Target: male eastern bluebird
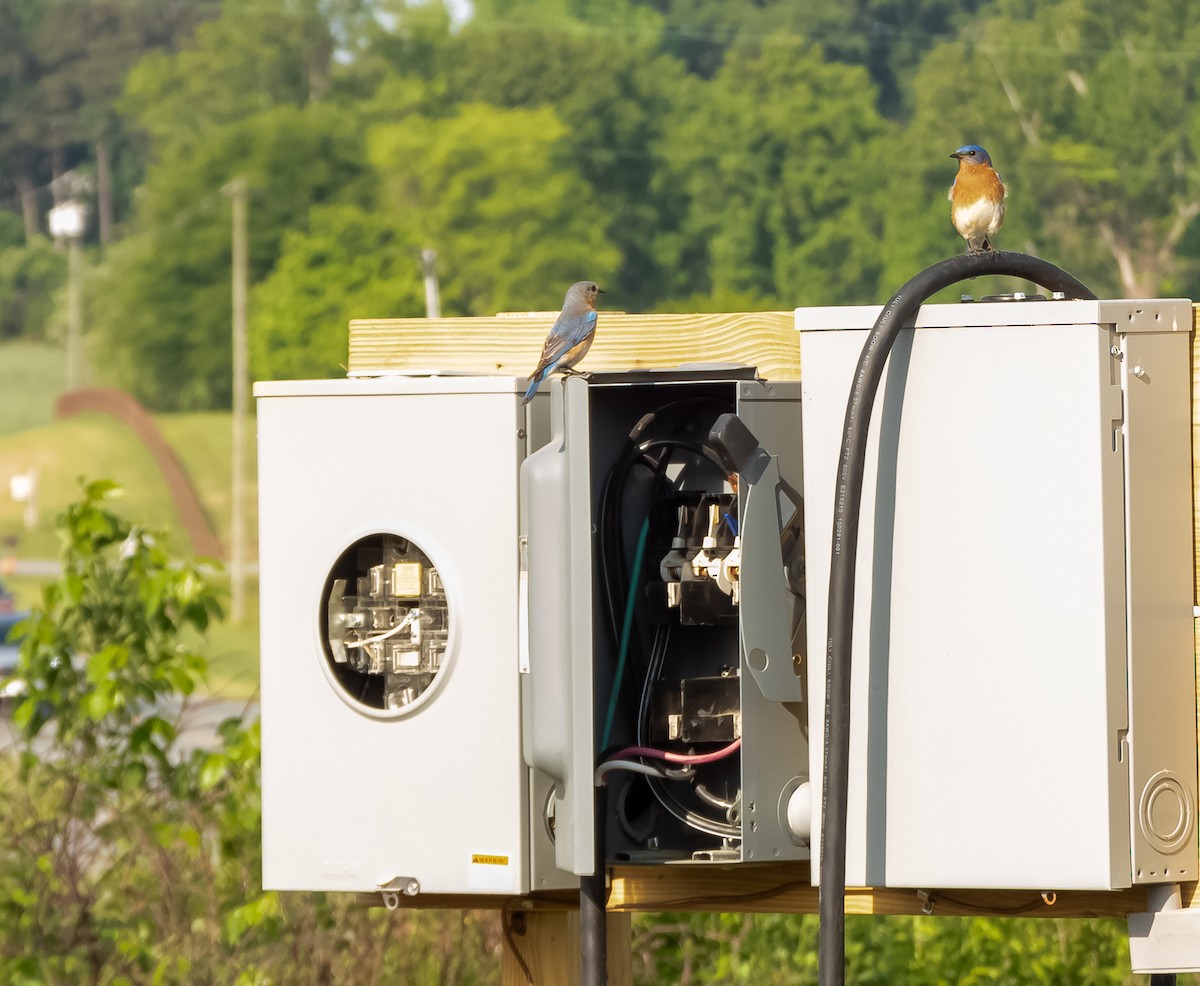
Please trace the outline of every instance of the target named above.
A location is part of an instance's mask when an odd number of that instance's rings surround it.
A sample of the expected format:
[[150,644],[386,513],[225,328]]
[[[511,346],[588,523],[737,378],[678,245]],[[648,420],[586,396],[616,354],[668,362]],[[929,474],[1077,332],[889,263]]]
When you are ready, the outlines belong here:
[[553,372],[571,373],[575,364],[582,360],[592,345],[597,321],[596,296],[605,292],[591,281],[578,281],[567,290],[562,310],[551,329],[545,342],[540,359],[530,379],[522,403],[529,403],[542,381]]
[[959,160],[959,169],[948,195],[952,204],[951,217],[955,228],[967,241],[969,254],[992,250],[990,239],[1001,227],[1004,217],[1006,188],[993,166],[988,152],[978,145],[971,144],[960,147],[949,156]]

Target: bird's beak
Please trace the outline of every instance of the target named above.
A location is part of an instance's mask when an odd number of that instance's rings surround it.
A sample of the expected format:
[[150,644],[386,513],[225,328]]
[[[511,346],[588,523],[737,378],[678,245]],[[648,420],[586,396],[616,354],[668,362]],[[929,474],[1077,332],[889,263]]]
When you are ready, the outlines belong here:
[[603,289],[597,288],[597,294],[606,294],[607,292]]
[[963,155],[959,152],[955,152],[951,154],[950,153],[949,157],[961,160]]

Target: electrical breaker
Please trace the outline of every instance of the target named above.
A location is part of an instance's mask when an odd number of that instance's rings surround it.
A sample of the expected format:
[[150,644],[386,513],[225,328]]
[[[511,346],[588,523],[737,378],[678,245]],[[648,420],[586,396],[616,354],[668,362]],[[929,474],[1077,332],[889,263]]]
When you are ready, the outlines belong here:
[[[892,350],[870,427],[860,532],[853,644],[847,879],[848,885],[939,888],[1105,889],[1197,879],[1190,362],[1191,305],[1184,301],[1038,301],[926,305]],[[804,490],[807,557],[811,770],[820,776],[831,529],[843,419],[858,356],[879,308],[798,309],[803,379]]]
[[[804,587],[798,384],[764,383],[747,367],[571,376],[550,388],[552,438],[522,465],[522,542],[527,634],[524,666],[526,759],[554,781],[543,811],[561,869],[583,875],[595,871],[594,797],[605,787],[604,841],[608,862],[730,862],[808,858],[808,766],[802,662]],[[736,414],[758,443],[754,467],[740,474],[723,460],[709,431],[729,414]]]
[[547,784],[522,762],[518,629],[517,469],[533,443],[545,435],[543,408],[521,408],[522,379],[455,376],[258,383],[264,888],[286,889],[512,895],[562,883],[544,826],[531,824],[532,805],[544,803]]

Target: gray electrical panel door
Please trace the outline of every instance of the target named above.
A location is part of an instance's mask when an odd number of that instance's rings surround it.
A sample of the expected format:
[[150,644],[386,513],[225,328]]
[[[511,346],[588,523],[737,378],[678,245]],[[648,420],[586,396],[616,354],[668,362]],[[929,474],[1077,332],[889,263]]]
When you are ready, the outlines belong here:
[[[854,624],[847,877],[852,886],[1103,889],[1196,878],[1196,762],[1193,658],[1189,358],[1190,304],[1180,301],[1046,301],[926,306],[897,340],[873,410],[861,513]],[[879,308],[798,309],[803,366],[805,477],[814,773],[820,777],[828,573],[842,425],[858,356]]]

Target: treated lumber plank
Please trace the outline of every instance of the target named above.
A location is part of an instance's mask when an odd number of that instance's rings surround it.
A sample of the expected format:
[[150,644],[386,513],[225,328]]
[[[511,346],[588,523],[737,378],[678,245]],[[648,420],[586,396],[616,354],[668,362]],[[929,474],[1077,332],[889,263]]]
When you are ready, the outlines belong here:
[[[727,362],[754,365],[768,379],[799,379],[799,336],[795,330],[793,312],[765,312],[705,314],[634,314],[601,312],[593,346],[579,368],[586,372],[673,367],[682,363]],[[443,370],[524,376],[532,371],[557,312],[546,312],[469,318],[412,319],[357,319],[350,322],[348,369],[351,376]]]
[[[808,864],[744,864],[734,867],[680,866],[615,868],[608,905],[611,910],[664,911],[702,911],[772,913],[817,913],[818,890],[810,884]],[[918,915],[931,905],[929,913],[944,916],[1103,917],[1120,917],[1145,909],[1145,892],[1139,888],[1121,891],[1064,891],[1042,897],[1042,890],[936,890],[923,897],[916,890],[849,888],[846,895],[846,914]]]
[[[535,911],[528,913],[516,909],[501,916],[507,923],[501,973],[502,986],[525,986],[547,984],[578,986],[580,980],[579,911]],[[611,986],[630,986],[632,978],[631,920],[629,914],[609,914],[607,922],[607,983]]]

